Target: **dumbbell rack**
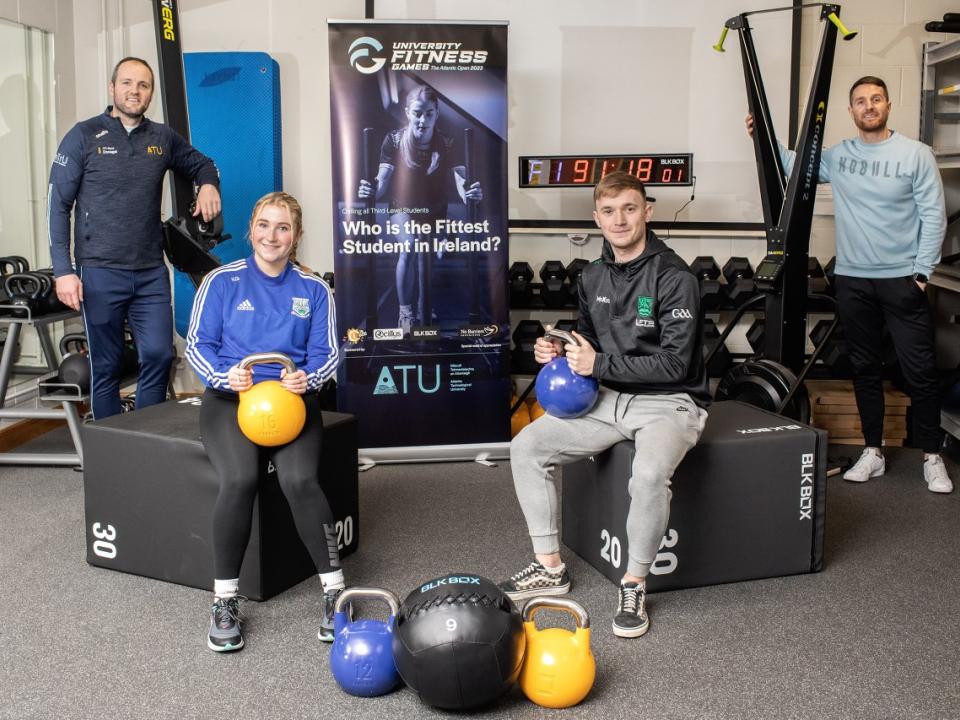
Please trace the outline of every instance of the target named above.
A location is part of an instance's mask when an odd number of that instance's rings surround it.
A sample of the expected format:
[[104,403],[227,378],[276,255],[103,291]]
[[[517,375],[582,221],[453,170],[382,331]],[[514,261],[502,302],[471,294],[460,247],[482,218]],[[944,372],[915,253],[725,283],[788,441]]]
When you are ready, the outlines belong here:
[[[57,313],[34,316],[30,310],[18,306],[0,305],[0,312],[13,310],[26,311],[27,317],[0,316],[0,323],[8,324],[8,333],[0,361],[0,419],[54,419],[66,421],[75,447],[76,453],[5,452],[0,454],[0,465],[47,465],[82,466],[81,422],[76,404],[87,400],[88,396],[83,394],[78,386],[56,383],[57,357],[50,335],[48,326],[52,323],[67,320],[80,314],[71,310]],[[34,327],[37,332],[41,348],[50,373],[37,380],[40,401],[61,405],[60,407],[4,408],[5,397],[13,367],[13,356],[23,325]]]

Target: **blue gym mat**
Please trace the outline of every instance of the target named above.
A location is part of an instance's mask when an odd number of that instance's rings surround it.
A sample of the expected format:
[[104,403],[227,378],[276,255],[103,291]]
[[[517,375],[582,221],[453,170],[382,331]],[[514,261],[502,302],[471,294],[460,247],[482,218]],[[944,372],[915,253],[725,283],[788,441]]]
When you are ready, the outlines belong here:
[[[247,224],[250,212],[257,199],[269,192],[282,189],[282,169],[279,65],[268,54],[250,52],[184,53],[184,65],[192,145],[215,161],[220,172],[225,232],[232,236],[212,251],[224,263],[244,257],[250,253]],[[183,337],[186,333],[195,292],[190,276],[175,271],[174,284],[174,314],[176,330]]]

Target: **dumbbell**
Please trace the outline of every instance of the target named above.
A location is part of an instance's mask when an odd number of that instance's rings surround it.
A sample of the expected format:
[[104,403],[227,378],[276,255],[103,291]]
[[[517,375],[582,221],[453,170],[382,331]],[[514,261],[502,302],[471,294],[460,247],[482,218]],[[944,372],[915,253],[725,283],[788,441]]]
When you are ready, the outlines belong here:
[[322,273],[321,278],[330,288],[332,291],[334,288],[334,272],[330,271]]
[[764,351],[765,331],[765,321],[761,318],[756,318],[746,332],[746,337],[749,344],[755,355],[762,355]]
[[546,306],[552,308],[559,308],[565,305],[569,296],[569,287],[566,282],[567,274],[562,262],[555,260],[548,260],[541,267],[539,276],[543,284],[541,291],[541,296]]
[[698,279],[700,284],[701,309],[706,311],[719,309],[723,305],[724,299],[721,284],[718,279],[722,273],[714,258],[707,256],[697,256],[691,265],[691,269]]
[[828,283],[828,287],[827,292],[832,295],[835,294],[835,275],[836,257],[833,255],[824,268],[824,273]]
[[728,259],[723,268],[723,275],[727,282],[726,289],[727,299],[732,306],[739,307],[756,294],[756,286],[753,277],[754,272],[751,264],[746,257],[735,256]]
[[828,290],[829,284],[822,266],[818,259],[813,256],[808,257],[807,270],[808,293],[825,294]]
[[508,273],[509,277],[510,299],[510,307],[517,308],[530,307],[533,297],[533,289],[531,284],[534,274],[532,267],[528,262],[517,261],[511,264]]
[[537,339],[545,334],[545,329],[539,320],[526,319],[519,322],[514,330],[512,337],[515,346],[512,352],[512,365],[515,373],[532,374],[538,372],[539,366],[533,355],[534,345]]
[[577,307],[579,303],[578,290],[578,284],[580,276],[584,268],[591,263],[587,260],[582,258],[576,258],[566,265],[566,270],[569,286],[569,296],[568,305],[572,307]]
[[[838,326],[826,343],[818,358],[830,371],[833,377],[848,377],[852,374],[853,368],[849,356],[843,334],[842,328]],[[822,319],[815,324],[808,335],[815,348],[819,346],[825,341],[827,331],[832,323],[832,319]]]
[[568,332],[574,332],[577,328],[577,319],[560,319],[555,323],[553,324],[552,329]]
[[58,371],[58,383],[78,385],[82,395],[89,391],[91,378],[87,339],[83,333],[72,333],[63,335],[59,344],[61,359]]
[[[708,377],[721,377],[733,364],[733,357],[724,343],[714,354],[707,367]],[[712,319],[706,318],[703,325],[703,345],[702,352],[704,360],[719,342],[720,330]]]

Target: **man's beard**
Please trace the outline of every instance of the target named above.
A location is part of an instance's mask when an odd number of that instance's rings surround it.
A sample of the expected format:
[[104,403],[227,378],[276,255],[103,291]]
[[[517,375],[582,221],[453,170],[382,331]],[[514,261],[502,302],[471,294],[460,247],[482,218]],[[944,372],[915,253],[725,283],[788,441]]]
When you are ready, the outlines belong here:
[[855,123],[858,129],[865,132],[872,132],[885,130],[888,117],[878,114],[876,117],[868,121],[858,117],[855,119]]
[[114,107],[121,113],[128,117],[136,119],[142,119],[147,109],[148,108],[141,103],[139,111],[133,112],[125,109],[123,104],[115,97],[114,100]]

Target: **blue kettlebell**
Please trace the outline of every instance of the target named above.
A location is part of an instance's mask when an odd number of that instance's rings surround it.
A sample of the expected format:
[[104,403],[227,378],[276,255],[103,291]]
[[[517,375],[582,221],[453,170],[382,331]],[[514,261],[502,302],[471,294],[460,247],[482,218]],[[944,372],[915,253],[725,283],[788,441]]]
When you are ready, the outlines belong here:
[[[571,370],[565,357],[558,357],[541,368],[536,378],[535,385],[537,400],[548,414],[560,418],[571,418],[580,416],[589,411],[595,404],[599,393],[599,384],[595,378],[577,374]],[[545,333],[546,339],[559,339],[565,343],[580,345],[570,332],[552,329]]]
[[[343,690],[352,695],[363,697],[371,697],[385,694],[394,689],[401,681],[394,662],[392,644],[396,617],[399,611],[399,602],[395,595],[384,589],[357,587],[344,590],[337,599],[334,618],[335,637],[330,656],[330,668],[334,677]],[[370,619],[355,621],[349,619],[346,608],[351,599],[374,598],[384,600],[390,606],[390,618],[386,621]]]

